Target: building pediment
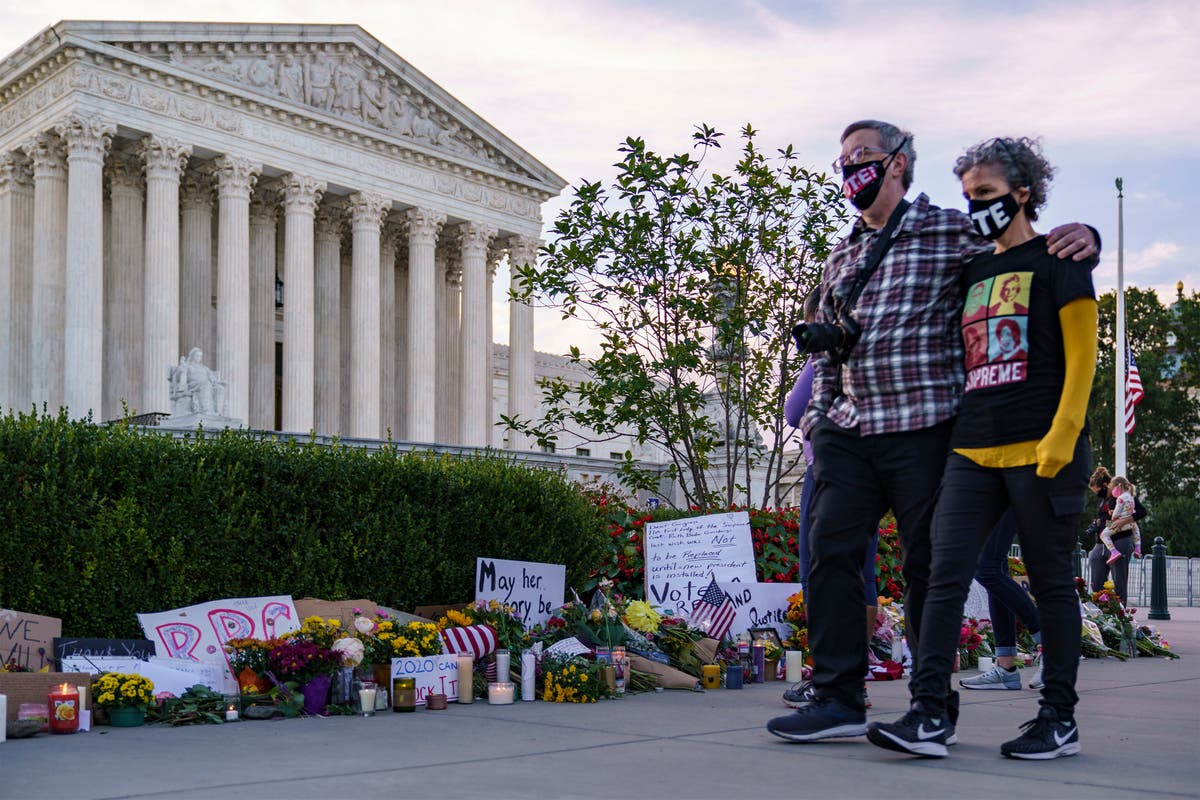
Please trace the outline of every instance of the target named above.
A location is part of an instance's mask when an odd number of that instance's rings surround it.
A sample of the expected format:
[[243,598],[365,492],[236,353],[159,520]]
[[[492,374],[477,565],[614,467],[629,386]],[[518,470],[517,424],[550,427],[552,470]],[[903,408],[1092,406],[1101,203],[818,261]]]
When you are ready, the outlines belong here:
[[26,45],[26,49],[42,40],[90,42],[127,51],[137,57],[160,62],[164,68],[262,104],[269,103],[293,114],[299,111],[323,123],[367,128],[373,137],[542,188],[554,195],[566,182],[358,25],[286,25],[262,24],[97,22],[66,21],[53,26]]

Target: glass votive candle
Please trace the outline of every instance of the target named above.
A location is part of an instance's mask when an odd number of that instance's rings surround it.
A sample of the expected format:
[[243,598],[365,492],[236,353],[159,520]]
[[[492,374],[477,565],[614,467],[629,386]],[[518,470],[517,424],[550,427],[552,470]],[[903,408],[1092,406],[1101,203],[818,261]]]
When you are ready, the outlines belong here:
[[704,689],[719,689],[721,683],[720,670],[720,666],[716,664],[706,664],[702,666],[702,684]]
[[376,700],[378,693],[375,683],[364,683],[358,691],[359,706],[361,716],[366,717],[374,716],[376,711]]
[[506,705],[513,704],[515,693],[515,685],[510,682],[497,682],[488,684],[488,700],[490,705]]
[[498,649],[495,654],[496,672],[496,683],[507,683],[510,681],[511,669],[511,657],[510,652],[506,649]]
[[416,695],[415,678],[401,678],[393,678],[393,689],[392,693],[393,711],[398,712],[416,712]]

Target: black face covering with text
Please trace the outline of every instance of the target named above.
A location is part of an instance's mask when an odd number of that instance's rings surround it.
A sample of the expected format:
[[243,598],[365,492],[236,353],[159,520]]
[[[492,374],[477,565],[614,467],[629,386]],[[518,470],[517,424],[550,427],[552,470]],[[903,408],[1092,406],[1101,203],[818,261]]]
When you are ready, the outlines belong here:
[[994,240],[1002,236],[1020,210],[1020,205],[1011,192],[1003,196],[986,200],[969,199],[968,204],[968,215],[977,233],[988,240]]
[[843,194],[859,211],[865,211],[873,205],[878,196],[887,166],[908,140],[906,138],[883,159],[855,164],[843,165]]

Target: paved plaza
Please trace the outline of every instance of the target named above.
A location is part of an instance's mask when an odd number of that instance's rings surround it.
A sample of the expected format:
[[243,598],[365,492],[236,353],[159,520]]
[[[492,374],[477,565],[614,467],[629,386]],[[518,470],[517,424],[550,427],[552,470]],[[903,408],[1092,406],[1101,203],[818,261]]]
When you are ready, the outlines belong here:
[[[230,797],[272,799],[396,797],[415,798],[730,798],[734,797],[835,798],[1119,798],[1196,797],[1200,776],[1200,609],[1176,608],[1161,628],[1183,659],[1091,660],[1081,663],[1079,680],[1082,756],[1049,762],[1018,762],[1000,758],[997,747],[1037,712],[1034,692],[964,692],[958,745],[945,760],[917,760],[880,750],[859,739],[809,745],[791,744],[767,734],[762,725],[771,716],[788,712],[780,703],[781,683],[752,686],[743,691],[649,693],[587,706],[529,703],[493,708],[483,703],[409,715],[384,713],[374,718],[305,719],[190,727],[101,728],[71,737],[42,736],[0,745],[0,798],[167,798],[178,800]],[[872,719],[893,719],[907,707],[905,684],[894,682],[871,685]]]

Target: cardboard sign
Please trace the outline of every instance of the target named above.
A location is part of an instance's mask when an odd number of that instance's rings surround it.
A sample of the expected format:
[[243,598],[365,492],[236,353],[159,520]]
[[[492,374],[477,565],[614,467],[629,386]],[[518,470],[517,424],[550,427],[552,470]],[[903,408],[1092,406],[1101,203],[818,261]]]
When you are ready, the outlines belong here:
[[354,614],[353,609],[358,608],[364,616],[370,617],[376,614],[377,608],[373,601],[364,599],[332,601],[307,597],[295,599],[294,603],[300,622],[311,616],[317,616],[327,619],[331,618],[340,620],[344,629],[353,629]]
[[89,658],[78,656],[67,656],[63,661],[63,672],[116,672],[142,675],[153,682],[155,694],[166,691],[180,697],[189,687],[200,684],[216,691],[237,694],[235,681],[233,691],[229,690],[228,671],[223,664],[217,664],[152,656],[148,661],[132,657],[100,656]]
[[47,667],[53,668],[53,640],[61,635],[61,619],[0,608],[0,662],[6,663],[14,659],[19,666],[34,671]]
[[754,583],[757,579],[748,512],[742,511],[646,524],[644,542],[646,601],[672,615],[688,615],[693,605],[714,575],[718,581]]
[[475,600],[496,600],[515,607],[526,628],[548,620],[564,602],[565,586],[565,565],[495,559],[477,558],[475,589]]
[[67,637],[54,638],[53,645],[54,658],[58,661],[68,657],[93,658],[116,657],[133,658],[145,661],[155,654],[155,643],[147,639],[65,638]]
[[155,642],[156,654],[162,657],[220,665],[228,675],[227,685],[235,694],[238,686],[232,675],[223,646],[229,639],[242,638],[268,639],[300,628],[299,618],[290,595],[266,597],[234,598],[208,602],[169,611],[137,615],[147,637]]
[[447,701],[456,701],[458,696],[458,667],[457,656],[444,654],[424,657],[406,657],[393,659],[391,669],[392,680],[410,677],[415,679],[417,704],[424,705],[429,694],[439,693],[447,695]]
[[779,633],[781,640],[786,640],[792,632],[786,618],[789,597],[800,590],[799,583],[745,583],[723,582],[718,585],[732,600],[736,609],[736,615],[729,632],[731,636],[746,632],[751,628],[771,627]]

